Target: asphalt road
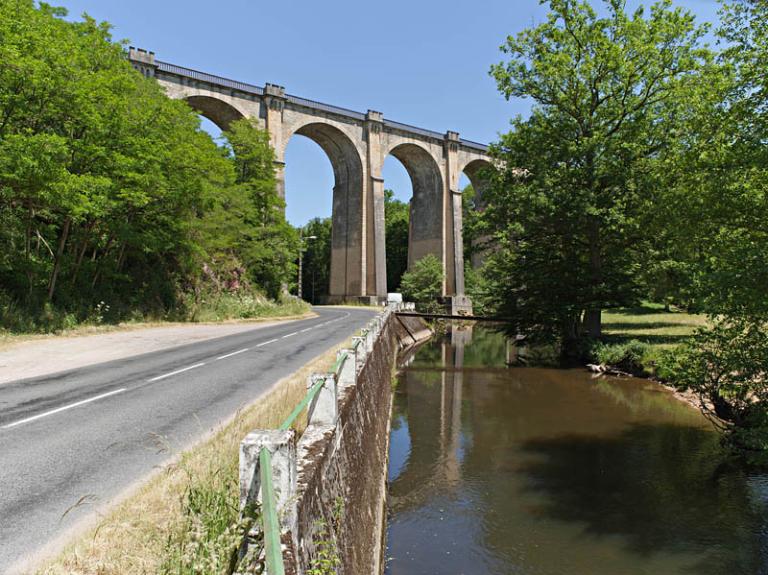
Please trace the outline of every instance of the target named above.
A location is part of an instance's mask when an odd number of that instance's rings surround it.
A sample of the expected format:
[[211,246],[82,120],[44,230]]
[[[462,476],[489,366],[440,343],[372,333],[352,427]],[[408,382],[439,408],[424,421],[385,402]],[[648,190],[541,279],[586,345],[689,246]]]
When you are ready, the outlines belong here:
[[[12,565],[65,531],[68,527],[151,471],[270,388],[279,379],[295,371],[322,352],[343,341],[375,315],[370,309],[316,308],[319,317],[265,327],[179,347],[144,354],[33,379],[20,380],[0,385],[0,572],[5,573]],[[71,509],[84,496],[87,504]]]

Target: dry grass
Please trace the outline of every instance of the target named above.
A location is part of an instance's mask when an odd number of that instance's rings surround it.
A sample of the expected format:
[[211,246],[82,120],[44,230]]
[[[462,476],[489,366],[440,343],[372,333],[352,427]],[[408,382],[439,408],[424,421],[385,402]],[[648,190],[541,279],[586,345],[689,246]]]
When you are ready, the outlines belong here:
[[192,486],[205,486],[226,484],[225,489],[235,491],[228,494],[237,499],[237,460],[240,441],[250,430],[276,428],[303,397],[306,391],[306,379],[313,372],[327,371],[332,365],[340,345],[324,353],[290,376],[280,381],[254,404],[238,413],[226,424],[200,443],[189,449],[112,508],[86,533],[80,535],[55,558],[44,564],[36,573],[46,575],[124,575],[155,574],[164,570],[169,544],[186,536],[181,532],[190,526],[185,514],[185,495]]

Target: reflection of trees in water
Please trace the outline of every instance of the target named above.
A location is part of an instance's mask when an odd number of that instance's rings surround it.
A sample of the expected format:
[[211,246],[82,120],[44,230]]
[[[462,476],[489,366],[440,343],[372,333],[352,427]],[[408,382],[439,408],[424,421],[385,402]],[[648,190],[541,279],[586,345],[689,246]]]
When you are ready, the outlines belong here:
[[[712,575],[768,574],[768,500],[755,497],[743,472],[723,466],[718,436],[709,430],[698,413],[664,393],[650,391],[645,383],[632,380],[591,380],[585,372],[548,369],[478,369],[486,356],[492,364],[506,355],[502,335],[474,327],[472,342],[459,353],[443,339],[421,349],[414,368],[402,373],[395,400],[395,421],[401,413],[407,417],[411,451],[404,469],[390,485],[390,500],[394,514],[417,511],[438,497],[472,503],[466,510],[483,525],[473,537],[512,568],[528,566],[535,572],[546,572],[547,565],[563,567],[564,556],[581,564],[569,566],[568,573],[645,573],[659,565],[655,572]],[[600,565],[591,553],[606,553]],[[462,365],[476,368],[463,371]]]
[[588,535],[621,536],[630,550],[641,557],[660,552],[700,554],[701,559],[689,572],[716,575],[756,574],[768,572],[768,558],[760,534],[768,530],[768,504],[753,505],[744,472],[725,467],[716,434],[699,427],[654,424],[632,426],[614,437],[570,436],[530,440],[522,446],[526,454],[535,456],[522,469],[530,489],[543,496],[546,502],[539,512],[555,520],[583,524]]
[[681,405],[672,395],[657,384],[634,379],[628,380],[620,380],[600,377],[594,379],[594,390],[612,399],[616,404],[625,408],[634,414],[653,414],[664,413],[687,422],[693,425],[701,420],[699,413],[692,409],[680,409]]
[[481,368],[505,367],[506,363],[506,339],[503,332],[497,330],[492,327],[484,327],[476,326],[472,331],[471,343],[465,346],[463,350],[464,358],[463,367],[472,368],[482,367]]

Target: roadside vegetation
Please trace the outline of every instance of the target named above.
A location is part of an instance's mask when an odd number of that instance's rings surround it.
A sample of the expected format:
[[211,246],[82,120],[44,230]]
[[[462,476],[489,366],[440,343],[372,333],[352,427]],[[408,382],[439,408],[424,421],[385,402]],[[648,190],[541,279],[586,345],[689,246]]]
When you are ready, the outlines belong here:
[[299,235],[285,220],[275,185],[274,156],[266,134],[244,119],[230,124],[222,146],[201,130],[198,115],[185,103],[167,98],[156,83],[132,69],[122,44],[113,42],[108,27],[89,18],[74,23],[63,20],[65,10],[27,0],[0,2],[0,270],[0,330],[13,333],[52,333],[81,325],[145,320],[194,320],[200,318],[249,317],[278,308],[267,301],[281,299],[283,287],[294,281]]

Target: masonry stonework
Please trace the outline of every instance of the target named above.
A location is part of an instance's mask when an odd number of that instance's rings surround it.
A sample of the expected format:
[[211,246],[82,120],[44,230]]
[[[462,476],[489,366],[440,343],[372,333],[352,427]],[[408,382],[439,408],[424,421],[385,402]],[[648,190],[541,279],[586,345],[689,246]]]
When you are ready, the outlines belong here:
[[383,165],[387,156],[393,155],[404,165],[412,181],[411,230],[409,237],[409,266],[428,254],[435,254],[444,265],[443,295],[465,301],[464,292],[461,192],[458,179],[464,171],[477,191],[483,188],[482,169],[491,165],[487,146],[461,139],[456,132],[439,133],[387,120],[378,112],[370,110],[365,114],[287,94],[284,87],[269,83],[261,87],[220,77],[159,61],[151,51],[130,48],[129,61],[145,76],[155,78],[171,98],[185,100],[197,111],[223,129],[227,129],[232,121],[245,117],[253,119],[257,126],[268,131],[275,154],[279,193],[284,197],[284,171],[286,146],[294,134],[306,136],[320,145],[332,163],[334,174],[330,295],[335,302],[364,298],[384,299],[387,293],[386,269]]

